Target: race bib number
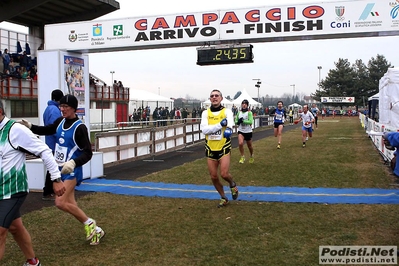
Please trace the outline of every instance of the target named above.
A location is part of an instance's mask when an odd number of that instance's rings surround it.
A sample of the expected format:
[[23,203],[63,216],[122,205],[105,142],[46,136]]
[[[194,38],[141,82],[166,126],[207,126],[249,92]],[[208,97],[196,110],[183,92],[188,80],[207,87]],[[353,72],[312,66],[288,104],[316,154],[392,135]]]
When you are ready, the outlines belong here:
[[208,134],[208,139],[211,140],[221,140],[222,138],[222,131],[220,130],[216,132],[209,135]]
[[278,120],[282,120],[283,116],[284,115],[278,114],[276,116],[277,121]]
[[57,163],[62,163],[66,162],[67,152],[67,147],[63,147],[58,145],[60,144],[56,143],[54,155],[54,157]]

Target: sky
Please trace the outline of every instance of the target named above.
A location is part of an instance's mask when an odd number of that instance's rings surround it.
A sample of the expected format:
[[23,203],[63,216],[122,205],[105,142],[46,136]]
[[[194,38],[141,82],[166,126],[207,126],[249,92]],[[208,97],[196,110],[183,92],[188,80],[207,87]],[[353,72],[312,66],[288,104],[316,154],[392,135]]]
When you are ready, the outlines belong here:
[[[334,64],[340,58],[347,59],[352,63],[361,58],[365,64],[378,54],[383,55],[394,66],[399,66],[398,48],[399,36],[393,37],[355,38],[321,40],[257,43],[253,43],[254,63],[232,65],[200,66],[196,65],[197,52],[195,47],[154,49],[89,54],[89,71],[110,85],[112,79],[120,81],[127,87],[149,91],[170,98],[194,98],[203,100],[209,97],[210,91],[215,88],[220,89],[224,96],[234,97],[237,92],[244,89],[255,99],[259,93],[254,79],[260,79],[262,83],[259,92],[260,97],[281,96],[287,94],[309,95],[318,89],[319,73],[321,79],[325,78],[329,70],[335,68]],[[142,1],[118,0],[121,9],[111,13],[97,20],[147,16],[167,15],[191,12],[214,11],[222,9],[232,9],[304,3],[337,2],[329,0],[318,1],[300,0],[252,0],[247,2],[240,0],[220,0],[184,1],[178,0],[158,1]],[[7,24],[0,23],[0,27],[9,28]],[[322,66],[320,73],[317,66]],[[112,76],[111,71],[115,72]]]

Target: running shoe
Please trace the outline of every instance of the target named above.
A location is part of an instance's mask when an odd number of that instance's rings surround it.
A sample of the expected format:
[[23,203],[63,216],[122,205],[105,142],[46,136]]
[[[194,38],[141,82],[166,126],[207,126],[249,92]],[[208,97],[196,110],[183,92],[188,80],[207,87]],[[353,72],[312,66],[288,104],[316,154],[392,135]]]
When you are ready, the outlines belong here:
[[245,158],[246,157],[242,156],[239,161],[240,164],[243,164],[245,162]]
[[305,148],[306,146],[306,144],[303,144],[302,147]]
[[25,262],[23,266],[41,266],[41,263],[40,262],[36,257],[34,262],[32,259],[30,259]]
[[228,203],[228,199],[227,198],[223,198],[223,196],[220,200],[219,205],[218,203],[218,208],[225,207]]
[[43,195],[42,200],[47,201],[52,201],[50,200],[54,201],[56,196],[54,195],[56,194],[51,194],[47,195]]
[[250,157],[249,162],[250,164],[254,163],[254,158],[252,157]]
[[100,239],[104,237],[105,235],[104,229],[103,231],[102,228],[100,232],[96,232],[94,236],[93,236],[91,240],[90,245],[98,245],[100,243]]
[[238,198],[239,192],[237,187],[235,183],[234,187],[232,187],[230,188],[232,196],[232,199],[235,200]]
[[277,146],[277,149],[280,149],[281,147],[279,143]]
[[306,137],[306,141],[308,141],[308,137]]
[[85,225],[86,239],[87,241],[92,239],[96,232],[96,222],[93,220],[89,225]]

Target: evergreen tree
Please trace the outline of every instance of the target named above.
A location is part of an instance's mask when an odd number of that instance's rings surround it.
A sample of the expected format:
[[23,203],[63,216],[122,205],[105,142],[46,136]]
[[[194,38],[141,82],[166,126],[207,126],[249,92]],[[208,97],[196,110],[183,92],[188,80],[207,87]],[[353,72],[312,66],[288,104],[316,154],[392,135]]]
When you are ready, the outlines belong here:
[[361,60],[357,60],[352,66],[348,60],[340,58],[335,64],[336,69],[329,70],[327,77],[320,82],[320,90],[310,96],[319,101],[320,101],[321,97],[339,97],[346,96],[355,98],[355,103],[357,106],[361,105],[365,105],[366,100],[371,96],[379,92],[379,81],[391,66],[383,55],[377,55],[376,58],[372,57],[369,61],[367,67]]
[[369,78],[369,73],[367,68],[363,61],[359,59],[360,60],[356,60],[355,64],[353,64],[353,68],[355,73],[355,77],[354,88],[353,92],[351,96],[355,97],[355,102],[356,106],[364,106],[365,104],[365,100],[364,98],[368,99],[368,95],[367,97],[365,92],[369,90],[371,86]]
[[382,78],[389,68],[393,67],[385,58],[383,55],[379,55],[377,54],[376,58],[373,57],[369,60],[368,65],[369,78],[370,86],[366,92],[365,92],[368,97],[369,97],[379,92],[379,80]]
[[341,58],[335,63],[336,69],[329,70],[328,76],[324,80],[320,82],[320,87],[321,89],[319,97],[325,96],[330,97],[335,97],[352,96],[354,85],[355,81],[355,72],[348,59],[343,59]]

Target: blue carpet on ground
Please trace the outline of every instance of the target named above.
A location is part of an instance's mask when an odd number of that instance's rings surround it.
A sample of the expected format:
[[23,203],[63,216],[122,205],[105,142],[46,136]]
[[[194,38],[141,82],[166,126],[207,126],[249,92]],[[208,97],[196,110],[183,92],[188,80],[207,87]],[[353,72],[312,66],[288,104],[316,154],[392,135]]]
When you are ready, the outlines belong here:
[[[355,188],[317,188],[295,187],[269,187],[239,186],[239,201],[277,202],[319,203],[334,204],[399,204],[399,190],[389,189],[363,188],[365,189]],[[92,179],[90,180],[85,180],[75,189],[81,191],[104,192],[116,194],[155,197],[184,198],[213,199],[219,199],[219,196],[213,186],[207,185],[181,184],[144,182],[121,180]],[[231,197],[227,187],[225,187],[226,193]]]

